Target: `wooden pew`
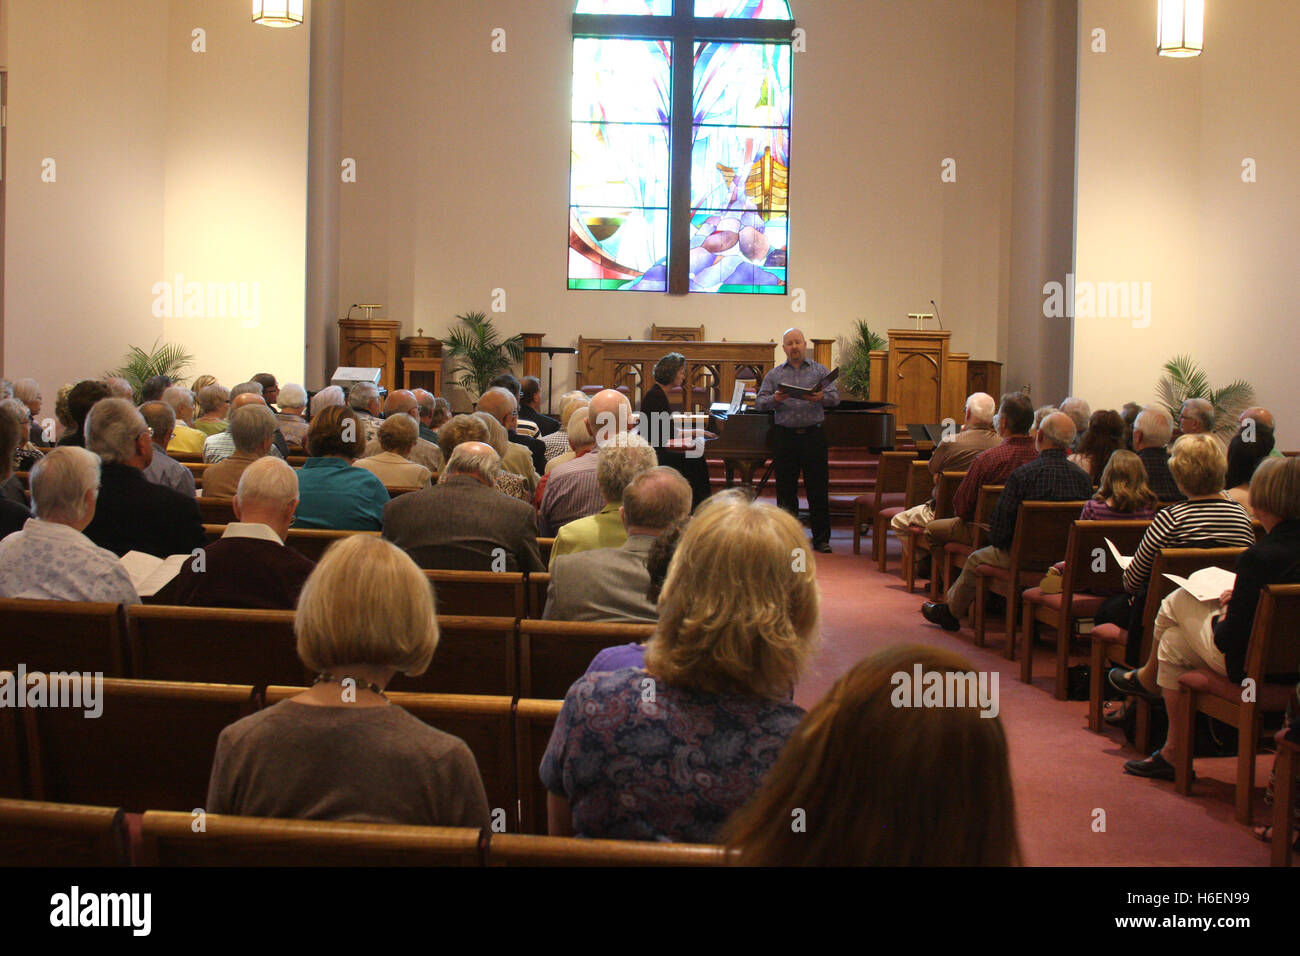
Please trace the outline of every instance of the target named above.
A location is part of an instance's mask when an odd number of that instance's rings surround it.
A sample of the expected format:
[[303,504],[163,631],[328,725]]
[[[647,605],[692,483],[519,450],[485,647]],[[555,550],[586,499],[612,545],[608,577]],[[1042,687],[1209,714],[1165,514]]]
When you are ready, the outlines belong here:
[[536,698],[563,698],[573,682],[582,676],[597,653],[608,647],[648,640],[654,633],[655,625],[646,623],[606,623],[551,621],[527,619],[520,622],[520,696]]
[[79,867],[124,866],[128,863],[127,841],[124,810],[115,808],[20,800],[0,799],[0,867]]
[[537,540],[540,555],[543,565],[549,566],[550,555],[554,545],[555,537],[538,537]]
[[728,865],[728,852],[724,846],[701,844],[680,844],[631,841],[582,839],[533,835],[498,834],[491,834],[487,848],[487,866],[494,866],[724,866]]
[[418,827],[389,824],[311,821],[206,814],[204,832],[194,832],[191,813],[145,812],[141,828],[141,862],[147,866],[420,866],[480,866],[483,860],[481,831],[471,828]]
[[204,524],[228,524],[237,520],[234,511],[233,498],[218,498],[203,496],[198,496],[197,501],[200,509],[201,519]]
[[520,698],[515,707],[515,736],[518,798],[522,833],[548,834],[547,809],[547,792],[540,779],[538,770],[563,704],[562,700],[543,700]]
[[502,695],[512,697],[517,696],[517,623],[512,617],[440,616],[438,620],[440,633],[439,645],[426,673],[416,677],[397,674],[390,686],[394,691],[426,693]]
[[522,618],[525,614],[524,574],[517,572],[435,570],[424,570],[433,588],[437,613],[441,615],[473,615],[487,613],[500,617]]
[[[1241,685],[1204,668],[1181,675],[1179,703],[1186,729],[1195,728],[1195,715],[1201,711],[1238,729],[1237,776],[1235,794],[1235,815],[1238,822],[1250,825],[1252,816],[1256,758],[1262,713],[1285,712],[1295,696],[1294,678],[1300,665],[1300,584],[1265,586],[1260,593],[1246,657],[1246,677],[1254,682],[1255,694],[1247,700]],[[1190,794],[1194,754],[1192,739],[1176,740],[1176,792]],[[1268,677],[1276,678],[1286,676],[1286,684],[1266,682]],[[1288,839],[1285,831],[1278,839]]]
[[127,616],[131,676],[142,679],[260,685],[299,684],[306,674],[297,654],[293,611],[181,607],[162,605],[129,606]]
[[[511,697],[388,692],[387,696],[391,704],[401,707],[430,726],[463,740],[475,757],[493,818],[501,818],[511,832],[518,829],[515,768],[513,701]],[[305,691],[306,687],[268,686],[263,694],[265,706],[271,706]]]
[[131,813],[156,808],[188,812],[204,805],[217,738],[223,729],[254,710],[253,689],[251,685],[220,685],[107,679],[103,681],[100,717],[88,720],[83,709],[63,707],[27,708],[22,712],[27,744],[28,793],[36,800],[121,807]]
[[531,618],[542,619],[545,609],[550,580],[550,574],[546,572],[531,572],[527,577],[525,583],[525,596],[526,602],[525,616]]
[[0,600],[0,621],[4,622],[0,634],[0,669],[13,669],[21,662],[29,670],[71,670],[102,673],[108,676],[122,677],[127,675],[125,655],[125,627],[122,607],[116,604],[14,599]]
[[321,529],[290,528],[285,545],[293,548],[301,554],[314,562],[319,562],[328,548],[335,542],[354,535],[366,535],[378,537],[380,532],[372,531]]

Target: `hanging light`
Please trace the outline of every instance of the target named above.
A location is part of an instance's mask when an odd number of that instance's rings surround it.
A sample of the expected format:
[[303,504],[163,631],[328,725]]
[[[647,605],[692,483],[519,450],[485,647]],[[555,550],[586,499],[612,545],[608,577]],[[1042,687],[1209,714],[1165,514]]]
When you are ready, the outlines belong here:
[[1204,30],[1204,0],[1159,0],[1158,13],[1158,34],[1157,51],[1159,55],[1173,57],[1187,57],[1198,56],[1203,52]]
[[279,28],[294,27],[302,24],[304,19],[304,0],[253,0],[252,5],[253,22],[266,26]]

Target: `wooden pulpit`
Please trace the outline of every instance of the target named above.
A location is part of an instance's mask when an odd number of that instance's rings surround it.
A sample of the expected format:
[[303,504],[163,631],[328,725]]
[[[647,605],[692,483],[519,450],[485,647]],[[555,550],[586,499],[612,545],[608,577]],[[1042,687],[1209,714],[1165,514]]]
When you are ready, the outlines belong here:
[[907,436],[907,424],[936,424],[949,418],[959,423],[964,419],[964,410],[968,354],[949,353],[950,332],[945,330],[905,330],[891,329],[888,333],[888,351],[885,357],[883,375],[885,390],[884,400],[896,404],[895,416],[899,439]]
[[399,322],[392,320],[366,319],[345,319],[339,321],[339,365],[344,367],[381,368],[381,386],[390,390],[402,387],[398,377],[399,349]]

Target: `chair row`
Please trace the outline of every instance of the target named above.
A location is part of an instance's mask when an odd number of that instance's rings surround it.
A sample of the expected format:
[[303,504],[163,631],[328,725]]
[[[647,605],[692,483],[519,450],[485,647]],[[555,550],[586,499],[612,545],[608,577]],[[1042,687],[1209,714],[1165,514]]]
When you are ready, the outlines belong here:
[[[21,664],[30,670],[98,672],[110,677],[243,684],[263,687],[273,684],[297,684],[307,676],[297,654],[293,612],[21,600],[1,600],[0,616],[7,624],[0,636],[0,668],[12,669]],[[573,681],[580,677],[598,652],[610,646],[648,640],[654,625],[546,621],[500,617],[439,615],[440,643],[429,670],[416,677],[397,675],[391,687],[400,691],[562,698]]]
[[581,839],[450,828],[404,826],[389,824],[311,821],[207,815],[198,831],[193,814],[150,810],[142,815],[137,838],[130,834],[123,809],[0,799],[0,865],[7,866],[702,866],[727,865],[727,851],[721,846]]
[[[378,536],[381,532],[348,530],[290,528],[285,543],[313,561],[319,561],[328,547],[336,541],[354,535]],[[233,515],[227,520],[204,524],[204,531],[209,543],[218,540],[225,533],[227,524],[234,520]],[[549,562],[549,557],[555,541],[554,537],[537,537],[537,542],[543,562]]]
[[[0,709],[0,797],[121,807],[131,813],[154,809],[187,812],[204,806],[217,738],[223,729],[247,715],[302,693],[305,686],[271,686],[261,689],[246,685],[105,678],[99,692],[84,684],[89,677],[26,672],[29,689],[43,683],[48,703],[53,703],[54,686],[62,688],[64,706],[34,706]],[[537,772],[562,704],[559,700],[515,699],[505,696],[388,692],[389,700],[428,724],[464,740],[476,759],[495,825],[512,832],[547,833],[546,793]]]

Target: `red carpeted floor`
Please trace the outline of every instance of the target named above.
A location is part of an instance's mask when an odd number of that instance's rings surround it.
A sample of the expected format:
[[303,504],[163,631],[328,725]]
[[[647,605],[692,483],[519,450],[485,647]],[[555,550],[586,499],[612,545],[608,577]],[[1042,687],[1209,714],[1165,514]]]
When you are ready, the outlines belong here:
[[[1019,681],[1019,663],[1003,658],[1001,623],[993,625],[986,648],[975,648],[969,625],[953,634],[925,622],[919,612],[924,584],[909,596],[902,583],[896,538],[890,535],[890,573],[879,573],[869,555],[869,540],[864,540],[861,555],[853,555],[850,528],[837,525],[832,540],[835,554],[816,556],[823,597],[823,643],[811,669],[798,688],[795,700],[806,708],[812,706],[841,674],[871,651],[891,644],[913,642],[955,649],[969,660],[974,670],[999,672],[1000,716],[1009,739],[1020,834],[1027,865],[1267,865],[1269,848],[1233,818],[1235,758],[1197,759],[1195,768],[1198,778],[1190,797],[1178,796],[1172,783],[1141,779],[1123,773],[1123,762],[1136,756],[1117,728],[1099,736],[1086,729],[1087,702],[1057,701],[1052,694],[1053,660],[1042,643],[1032,686]],[[1257,760],[1256,824],[1270,821],[1261,793],[1273,764],[1271,749]],[[1104,831],[1094,830],[1099,810],[1104,812]]]

